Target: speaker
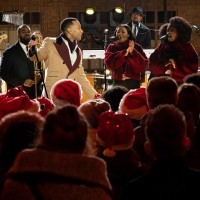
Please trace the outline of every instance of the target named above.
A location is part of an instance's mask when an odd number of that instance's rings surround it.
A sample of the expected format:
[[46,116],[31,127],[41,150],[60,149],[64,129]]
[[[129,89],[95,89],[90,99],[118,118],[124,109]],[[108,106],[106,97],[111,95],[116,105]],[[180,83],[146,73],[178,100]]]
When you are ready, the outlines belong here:
[[104,70],[103,67],[103,59],[83,59],[83,64],[84,70],[88,73],[96,73],[96,72],[100,74],[102,74]]

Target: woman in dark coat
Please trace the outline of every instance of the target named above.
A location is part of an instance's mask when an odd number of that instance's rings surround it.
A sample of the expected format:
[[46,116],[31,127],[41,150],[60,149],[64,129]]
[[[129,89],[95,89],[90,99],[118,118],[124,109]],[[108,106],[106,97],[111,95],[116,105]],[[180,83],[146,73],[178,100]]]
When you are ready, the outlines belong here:
[[170,76],[176,80],[179,85],[182,83],[185,76],[192,73],[196,73],[198,70],[198,55],[192,44],[190,43],[192,30],[191,25],[184,18],[177,16],[170,18],[169,25],[167,28],[167,33],[165,39],[157,46],[155,50],[151,55],[149,59],[149,69],[154,76],[159,76],[166,75]]

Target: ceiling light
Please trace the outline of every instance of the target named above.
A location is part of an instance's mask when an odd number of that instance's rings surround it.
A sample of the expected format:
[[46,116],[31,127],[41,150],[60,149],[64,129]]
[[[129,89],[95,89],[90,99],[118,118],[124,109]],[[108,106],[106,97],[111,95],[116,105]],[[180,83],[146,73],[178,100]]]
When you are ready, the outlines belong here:
[[115,7],[115,9],[114,9],[116,13],[120,13],[119,14],[123,12],[123,9],[120,7]]
[[93,8],[87,8],[86,10],[86,14],[89,15],[93,15],[95,11]]

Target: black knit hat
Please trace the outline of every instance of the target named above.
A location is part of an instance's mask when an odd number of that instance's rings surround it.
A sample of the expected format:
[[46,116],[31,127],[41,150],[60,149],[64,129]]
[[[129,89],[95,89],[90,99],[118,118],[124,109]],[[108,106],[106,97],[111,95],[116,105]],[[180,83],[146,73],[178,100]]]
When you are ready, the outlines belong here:
[[138,7],[134,7],[132,11],[132,13],[136,13],[142,16],[143,17],[144,16],[142,8]]

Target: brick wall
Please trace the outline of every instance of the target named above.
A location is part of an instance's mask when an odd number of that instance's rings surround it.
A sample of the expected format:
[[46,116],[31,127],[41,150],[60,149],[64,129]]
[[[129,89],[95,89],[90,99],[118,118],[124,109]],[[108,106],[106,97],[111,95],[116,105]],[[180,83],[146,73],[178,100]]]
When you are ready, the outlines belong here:
[[[160,1],[156,0],[147,1],[149,0],[102,0],[100,1],[88,0],[32,0],[8,0],[1,4],[1,11],[22,10],[25,12],[41,12],[41,23],[38,25],[31,25],[32,30],[35,29],[40,29],[44,36],[56,36],[60,33],[59,26],[60,21],[64,18],[68,16],[68,12],[84,12],[86,7],[93,7],[99,12],[109,12],[116,6],[120,6],[125,8],[126,14],[126,18],[128,19],[130,13],[134,6],[138,6],[142,7],[144,11],[161,11],[165,8],[163,4],[164,0]],[[191,24],[194,24],[200,27],[200,19],[199,15],[200,5],[200,1],[194,0],[166,0],[167,4],[167,10],[175,10],[179,16],[186,18]],[[194,32],[192,36],[192,42],[197,50],[200,53],[200,34],[195,32]],[[0,31],[6,31],[15,30],[17,27],[14,25],[0,25]],[[16,35],[10,34],[8,42],[12,44],[16,40]],[[102,35],[104,28],[106,28],[107,24],[102,24],[97,28],[101,35]],[[91,45],[94,41],[90,40],[89,43],[91,44],[80,44],[85,48],[92,48]],[[154,49],[158,42],[156,37],[156,40],[152,42]],[[154,23],[156,29],[158,26],[157,22]],[[101,48],[101,46],[95,46],[95,48]]]

